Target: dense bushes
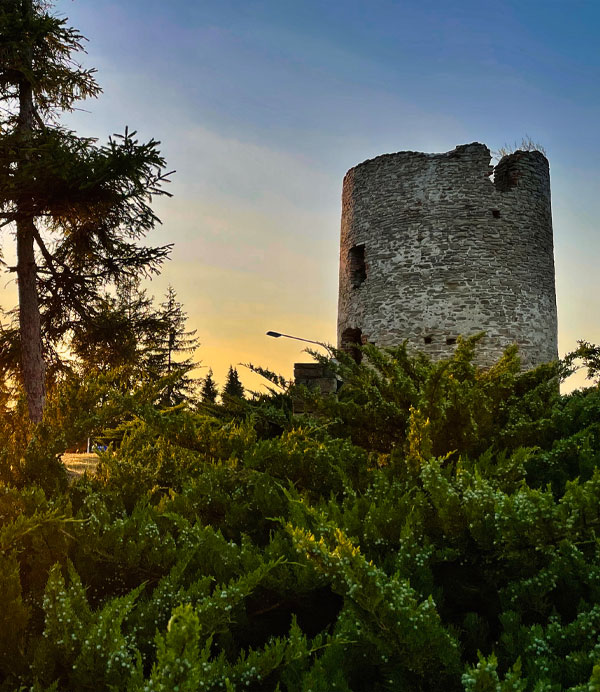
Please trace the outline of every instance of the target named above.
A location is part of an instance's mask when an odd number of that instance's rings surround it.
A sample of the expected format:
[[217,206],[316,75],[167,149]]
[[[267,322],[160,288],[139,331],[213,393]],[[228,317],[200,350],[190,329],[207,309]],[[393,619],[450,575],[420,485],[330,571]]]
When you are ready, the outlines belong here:
[[[597,387],[559,397],[555,366],[521,375],[516,353],[510,350],[493,369],[481,373],[471,363],[477,339],[460,344],[453,359],[435,365],[400,348],[385,353],[368,346],[361,366],[339,354],[336,367],[344,383],[336,400],[297,390],[309,415],[291,416],[289,397],[277,396],[227,409],[156,411],[146,399],[92,396],[95,387],[70,383],[68,407],[58,394],[50,409],[53,417],[35,431],[18,427],[18,412],[8,412],[2,427],[0,506],[0,690],[273,690],[303,692],[402,690],[600,690],[600,391]],[[82,429],[75,394],[84,397],[83,417],[114,426],[120,415],[122,443],[103,455],[97,473],[64,488],[57,474],[33,474],[34,467],[54,468],[57,446]]]

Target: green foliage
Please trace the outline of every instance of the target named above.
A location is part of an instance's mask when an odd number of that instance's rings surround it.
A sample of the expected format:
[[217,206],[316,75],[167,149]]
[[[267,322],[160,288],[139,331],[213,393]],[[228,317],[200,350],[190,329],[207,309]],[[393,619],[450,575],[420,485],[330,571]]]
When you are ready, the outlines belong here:
[[0,592],[2,596],[2,607],[0,611],[0,672],[1,676],[7,676],[14,671],[21,671],[25,666],[24,653],[26,637],[26,630],[29,619],[29,609],[24,603],[22,597],[22,590],[19,571],[19,564],[15,556],[2,551],[0,555]]
[[[75,59],[83,49],[84,37],[63,19],[51,15],[51,3],[38,0],[6,0],[0,10],[0,228],[8,228],[15,236],[17,261],[15,269],[19,286],[19,307],[10,313],[11,323],[1,332],[0,373],[24,384],[31,418],[36,423],[41,423],[45,397],[46,364],[60,362],[60,354],[73,338],[75,350],[90,358],[100,351],[112,323],[127,332],[105,293],[128,279],[155,273],[168,255],[170,247],[140,247],[138,243],[159,221],[149,204],[154,196],[166,194],[162,187],[167,179],[157,141],[139,142],[134,131],[112,136],[101,146],[92,138],[80,137],[57,124],[61,112],[74,110],[76,100],[97,96],[101,91],[94,78],[95,70],[82,68]],[[90,328],[90,341],[83,334]]]
[[[35,239],[41,255],[38,271],[38,290],[43,333],[49,357],[56,357],[52,348],[74,336],[74,349],[89,361],[98,354],[110,365],[120,357],[110,334],[112,327],[127,338],[124,347],[132,348],[129,325],[125,322],[116,304],[107,297],[105,289],[131,277],[155,273],[169,253],[170,247],[152,248],[137,247],[135,240],[149,232],[159,220],[147,204],[152,194],[161,194],[163,158],[159,155],[157,142],[140,143],[132,131],[112,138],[103,146],[62,131],[44,130],[35,136],[31,151],[7,135],[0,138],[0,215],[7,221],[17,219],[19,201],[24,195],[37,201],[33,216],[45,217],[45,231],[36,232]],[[15,312],[14,322],[2,337],[8,344],[18,328]],[[3,361],[4,369],[16,368],[14,363]],[[18,176],[10,172],[18,164]]]
[[333,493],[341,497],[347,488],[360,488],[365,482],[367,463],[367,454],[344,440],[332,440],[325,436],[320,440],[307,430],[299,428],[284,433],[279,437],[258,442],[244,457],[244,467],[262,471],[286,484],[291,483],[300,490],[318,497]]
[[370,659],[362,665],[380,665],[388,683],[392,688],[401,689],[408,685],[413,689],[431,689],[435,681],[445,688],[460,669],[457,643],[441,623],[432,598],[419,602],[418,594],[412,589],[408,580],[400,578],[398,574],[388,575],[365,558],[340,529],[326,523],[325,518],[317,516],[321,537],[317,540],[314,534],[291,525],[287,525],[298,552],[302,554],[331,580],[333,590],[343,596],[346,612],[340,618],[348,636],[352,636],[356,655]]
[[77,323],[73,327],[73,333],[70,344],[79,369],[104,372],[121,368],[127,371],[128,378],[137,382],[149,348],[147,343],[162,326],[162,322],[152,301],[140,287],[139,276],[121,281],[114,296],[107,293],[99,297],[95,307],[94,320],[86,324]]
[[120,422],[118,442],[102,456],[97,473],[68,486],[35,486],[24,473],[29,431],[9,427],[21,419],[14,410],[0,428],[3,459],[17,471],[0,485],[0,690],[254,690],[264,692],[427,690],[507,691],[594,690],[600,685],[600,432],[600,391],[595,387],[560,397],[555,365],[521,374],[513,349],[493,368],[483,373],[474,366],[477,339],[461,343],[451,360],[434,364],[401,348],[383,352],[367,346],[361,366],[339,354],[337,367],[345,378],[338,400],[304,391],[310,414],[290,416],[291,395],[284,391],[241,402],[240,407],[158,408],[151,389],[138,397],[110,386],[110,374],[64,381],[64,392],[53,394],[48,408],[57,422],[39,427],[35,453],[50,458],[59,441],[80,434],[85,425]]
[[64,450],[65,441],[61,430],[47,422],[34,426],[30,423],[24,398],[20,398],[13,409],[7,410],[0,419],[0,482],[19,484],[36,483],[50,491],[66,488],[66,473],[57,456]]
[[[423,454],[444,455],[450,453],[477,456],[493,445],[513,447],[536,444],[534,437],[539,419],[549,414],[558,397],[558,365],[543,366],[532,373],[521,373],[516,347],[510,347],[496,364],[488,370],[477,369],[473,361],[481,334],[467,339],[460,339],[452,359],[431,362],[424,354],[409,355],[406,344],[396,348],[380,350],[371,345],[362,346],[363,359],[360,365],[344,352],[336,352],[336,359],[329,361],[317,353],[312,354],[337,374],[344,383],[337,397],[319,398],[303,392],[309,400],[309,408],[332,422],[335,435],[348,437],[355,443],[368,449],[387,453],[396,451],[418,457],[423,446]],[[520,431],[527,426],[527,431],[506,441],[507,430],[517,427]]]
[[217,657],[211,656],[212,638],[206,636],[206,629],[202,627],[201,614],[189,606],[181,606],[175,610],[169,622],[166,636],[157,635],[157,659],[150,678],[151,689],[169,692],[174,689],[191,692],[222,689],[231,690],[249,688],[256,689],[278,673],[289,674],[288,669],[293,669],[322,648],[325,637],[317,636],[312,642],[305,636],[294,620],[287,637],[273,638],[261,650],[251,649],[230,664],[223,655]]
[[[71,55],[83,51],[84,37],[76,30],[67,26],[67,20],[49,15],[46,5],[38,0],[31,2],[32,12],[26,13],[21,0],[6,0],[0,10],[0,99],[7,100],[17,97],[18,76],[23,75],[31,83],[40,112],[45,117],[51,116],[58,110],[71,110],[74,102],[82,98],[97,96],[100,91],[93,77],[94,69],[84,69],[72,59]],[[24,52],[24,36],[31,47],[31,54]],[[5,117],[12,125],[17,116],[6,113]]]

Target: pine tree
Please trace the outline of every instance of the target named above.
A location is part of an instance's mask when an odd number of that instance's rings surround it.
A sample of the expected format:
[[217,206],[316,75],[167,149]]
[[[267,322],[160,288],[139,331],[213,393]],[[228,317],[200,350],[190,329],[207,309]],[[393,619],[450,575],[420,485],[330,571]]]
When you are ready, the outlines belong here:
[[213,376],[213,372],[211,368],[207,375],[204,379],[201,389],[201,399],[203,403],[208,403],[212,404],[216,403],[216,399],[218,395],[218,390],[214,381]]
[[96,306],[94,320],[86,324],[78,323],[74,325],[70,346],[71,352],[75,355],[79,368],[87,372],[91,370],[106,370],[119,367],[139,370],[144,367],[144,356],[148,348],[147,341],[163,328],[163,322],[151,299],[140,287],[139,278],[121,282],[116,291],[116,296],[112,296],[107,293],[101,298]]
[[146,275],[156,271],[169,252],[170,246],[154,248],[136,246],[136,241],[152,229],[158,220],[148,204],[152,195],[166,194],[162,188],[164,163],[155,140],[139,144],[134,131],[110,138],[104,146],[94,140],[80,137],[56,124],[61,111],[72,111],[77,100],[100,95],[93,69],[82,68],[73,57],[83,49],[84,37],[64,20],[50,15],[46,0],[1,0],[0,17],[0,227],[12,226],[15,230],[17,259],[16,272],[19,296],[18,321],[2,333],[1,366],[5,373],[11,364],[4,359],[4,353],[15,354],[14,344],[19,343],[20,375],[27,395],[30,419],[38,423],[42,418],[45,396],[45,347],[70,337],[75,324],[90,324],[104,311],[103,288],[128,276]]
[[199,364],[193,360],[193,354],[200,344],[195,336],[197,330],[186,331],[187,315],[177,297],[175,290],[170,285],[164,299],[156,315],[159,321],[156,331],[146,334],[146,350],[143,360],[150,377],[156,378],[172,376],[162,395],[160,403],[165,406],[173,406],[183,402],[184,400],[193,398],[198,380],[189,376],[189,372]]
[[223,389],[222,394],[223,399],[232,398],[244,398],[244,389],[238,374],[237,369],[232,366],[230,366],[228,373],[226,382]]

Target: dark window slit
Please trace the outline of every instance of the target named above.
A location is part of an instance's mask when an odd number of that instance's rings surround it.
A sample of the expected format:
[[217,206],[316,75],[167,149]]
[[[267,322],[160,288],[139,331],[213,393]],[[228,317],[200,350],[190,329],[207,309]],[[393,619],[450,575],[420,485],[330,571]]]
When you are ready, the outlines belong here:
[[352,288],[357,288],[366,280],[367,276],[365,257],[365,245],[362,244],[351,247],[348,254],[350,279]]

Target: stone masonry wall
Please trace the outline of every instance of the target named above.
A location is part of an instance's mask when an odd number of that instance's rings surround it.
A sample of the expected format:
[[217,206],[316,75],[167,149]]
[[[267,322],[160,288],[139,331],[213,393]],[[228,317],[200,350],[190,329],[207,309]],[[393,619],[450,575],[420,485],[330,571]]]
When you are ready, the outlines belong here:
[[518,151],[502,159],[495,169],[490,165],[490,151],[484,144],[472,143],[443,154],[404,152],[380,156],[350,169],[343,180],[338,328],[338,346],[343,347],[360,340],[391,347],[404,341],[436,358],[450,356],[458,335],[468,336],[483,331],[487,333],[478,350],[478,363],[484,366],[491,365],[509,344],[518,343],[524,369],[557,358],[557,324],[549,172],[547,159],[539,152]]

